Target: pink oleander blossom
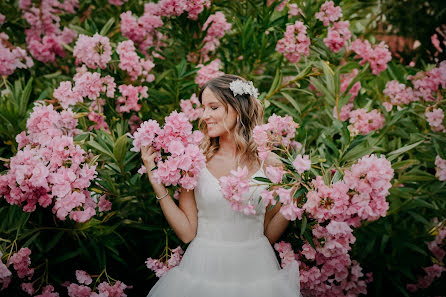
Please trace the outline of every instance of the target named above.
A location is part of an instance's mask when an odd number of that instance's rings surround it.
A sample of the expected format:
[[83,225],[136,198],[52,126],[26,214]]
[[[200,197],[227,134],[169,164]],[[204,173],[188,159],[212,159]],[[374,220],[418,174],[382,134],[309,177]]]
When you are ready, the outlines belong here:
[[148,268],[155,272],[156,276],[159,278],[161,277],[168,271],[172,268],[179,265],[180,261],[181,263],[182,256],[184,252],[180,246],[178,246],[178,247],[172,250],[169,259],[165,259],[168,261],[163,262],[162,259],[158,259],[148,258],[145,263],[147,267]]
[[186,7],[185,9],[188,13],[188,18],[193,20],[197,20],[198,16],[204,9],[205,8],[203,7],[210,8],[211,2],[210,0],[188,0],[186,3]]
[[23,278],[27,277],[30,280],[34,273],[34,269],[30,268],[31,262],[30,256],[31,252],[32,251],[28,248],[21,248],[18,252],[14,253],[9,260],[9,264],[12,264],[17,273],[19,278]]
[[303,22],[297,20],[295,23],[286,27],[286,31],[283,38],[279,40],[276,46],[276,51],[283,54],[290,62],[295,63],[299,61],[302,56],[308,56],[310,53],[309,46],[310,48],[310,40],[306,34],[306,28]]
[[0,32],[0,75],[5,76],[10,75],[18,68],[22,69],[31,68],[34,64],[33,60],[29,57],[26,51],[19,47],[5,46],[5,43],[9,43],[8,39],[10,38],[4,32]]
[[426,72],[419,72],[413,76],[408,76],[408,79],[410,79],[413,85],[414,96],[423,100],[428,101],[438,101],[443,98],[440,92],[440,88],[446,88],[446,61],[442,61],[439,66],[430,70]]
[[147,90],[148,90],[147,86],[120,85],[118,88],[122,96],[118,97],[117,102],[116,110],[121,113],[126,112],[139,111],[142,105],[138,103],[138,100],[148,97]]
[[250,200],[247,204],[246,194],[249,192],[248,169],[245,165],[244,169],[239,167],[237,170],[231,170],[230,176],[222,176],[219,180],[220,185],[222,194],[225,199],[229,201],[231,207],[234,211],[238,211],[247,214],[256,214]]
[[38,60],[45,63],[55,61],[56,55],[62,57],[66,55],[62,43],[69,44],[76,38],[76,32],[66,27],[61,30],[60,23],[60,14],[75,14],[75,9],[79,6],[77,0],[67,1],[62,4],[60,2],[51,0],[43,0],[36,3],[29,1],[20,5],[23,17],[31,27],[25,30],[27,47],[33,57]]
[[362,108],[352,110],[349,115],[349,120],[351,124],[349,127],[350,131],[354,134],[366,135],[375,130],[381,129],[384,125],[385,119],[381,112],[375,109],[369,112]]
[[117,51],[120,59],[119,68],[127,72],[132,80],[137,80],[140,76],[140,80],[143,81],[151,82],[155,79],[154,75],[149,73],[153,69],[155,65],[150,59],[144,59],[139,57],[136,52],[136,49],[132,40],[126,40],[118,44]]
[[383,92],[386,96],[387,95],[391,100],[390,104],[395,105],[409,104],[410,102],[419,100],[416,96],[415,98],[412,88],[406,86],[406,85],[402,84],[395,80],[394,80],[387,82],[386,86]]
[[42,291],[40,295],[36,295],[33,297],[59,297],[59,293],[55,292],[54,291],[54,287],[51,285],[46,285],[42,290]]
[[93,37],[81,34],[78,39],[73,49],[73,55],[76,59],[76,63],[83,63],[87,65],[87,67],[94,69],[98,68],[104,69],[107,65],[107,64],[111,59],[111,47],[110,42],[108,37],[96,33]]
[[446,128],[443,124],[444,117],[444,113],[442,109],[440,108],[435,108],[430,110],[429,106],[425,111],[426,118],[433,131],[438,132],[446,132]]
[[288,13],[289,17],[299,16],[297,15],[302,14],[302,10],[300,9],[296,3],[293,3],[288,5],[289,9]]
[[334,6],[334,2],[332,1],[326,1],[321,7],[320,11],[315,14],[315,17],[321,21],[322,21],[324,26],[329,26],[329,24],[334,22],[340,18],[342,17],[342,12],[341,7],[337,6]]
[[436,177],[441,181],[446,181],[446,160],[437,155],[435,159],[436,171]]
[[209,16],[205,23],[203,25],[202,30],[207,32],[206,36],[203,41],[205,43],[201,52],[204,54],[215,51],[220,44],[219,39],[223,37],[225,34],[231,30],[232,25],[226,21],[226,19],[223,13],[218,11],[214,14]]
[[220,76],[224,74],[223,72],[219,71],[220,66],[221,64],[221,60],[219,59],[215,59],[210,63],[206,65],[200,64],[196,67],[200,68],[197,73],[197,78],[196,76],[195,82],[201,87],[208,81],[212,79]]
[[187,100],[181,99],[180,102],[181,112],[185,114],[191,122],[198,119],[201,118],[202,114],[203,114],[203,110],[196,94],[192,94],[191,98]]
[[362,59],[358,64],[363,65],[367,62],[369,62],[373,74],[377,75],[383,71],[387,68],[387,64],[391,59],[392,57],[387,45],[383,41],[373,47],[368,40],[362,41],[360,39],[356,39],[351,43],[350,49],[358,55],[358,57]]
[[311,169],[311,160],[310,160],[308,155],[303,155],[298,154],[292,164],[298,173],[301,174],[306,171]]
[[[341,74],[341,84],[340,88],[341,94],[345,92],[352,81],[357,75],[358,75],[359,71],[357,68],[353,69],[351,73],[345,74]],[[353,102],[355,98],[358,94],[361,88],[361,84],[358,80],[351,88],[348,93],[349,94],[350,94],[349,102]]]
[[270,152],[276,147],[282,145],[286,147],[290,145],[292,140],[295,136],[296,131],[298,124],[293,121],[292,117],[288,115],[283,117],[274,114],[268,118],[268,123],[254,127],[253,132],[253,138],[258,147],[259,158],[262,160],[265,160]]
[[330,27],[328,29],[327,37],[323,40],[326,46],[332,51],[337,53],[338,52],[342,49],[349,40],[351,37],[351,33],[349,29],[349,25],[350,25],[348,21],[340,21],[335,23]]
[[276,183],[281,183],[283,176],[285,172],[282,168],[274,166],[268,166],[266,169],[266,175],[271,181],[272,182],[278,184]]

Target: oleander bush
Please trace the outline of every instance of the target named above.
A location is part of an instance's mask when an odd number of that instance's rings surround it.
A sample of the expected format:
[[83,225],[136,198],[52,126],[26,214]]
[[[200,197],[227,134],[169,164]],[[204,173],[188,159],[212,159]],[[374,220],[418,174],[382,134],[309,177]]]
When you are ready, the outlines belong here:
[[[200,88],[206,81],[225,73],[238,74],[253,82],[265,111],[264,125],[258,126],[253,133],[261,156],[273,151],[279,155],[284,165],[282,171],[271,168],[263,180],[272,186],[261,198],[283,204],[280,212],[292,222],[275,247],[283,267],[292,259],[299,260],[302,295],[307,296],[438,296],[445,293],[446,197],[446,130],[444,121],[446,76],[446,61],[428,64],[432,57],[415,55],[416,62],[406,65],[395,60],[386,44],[376,40],[369,30],[370,16],[380,10],[378,3],[371,1],[260,1],[162,0],[155,2],[128,0],[30,0],[8,1],[0,2],[0,166],[0,296],[144,296],[161,275],[179,262],[186,247],[176,236],[165,220],[143,168],[139,150],[134,149],[137,131],[147,121],[168,122],[167,116],[179,112],[197,130],[201,110],[197,98]],[[439,52],[446,48],[437,42],[433,47]]]

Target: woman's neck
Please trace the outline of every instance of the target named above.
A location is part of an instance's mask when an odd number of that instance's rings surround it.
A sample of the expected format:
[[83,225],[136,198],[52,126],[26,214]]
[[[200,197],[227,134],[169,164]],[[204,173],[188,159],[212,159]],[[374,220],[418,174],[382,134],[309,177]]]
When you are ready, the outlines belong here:
[[233,135],[225,134],[224,136],[220,136],[219,139],[219,150],[218,148],[219,153],[228,156],[235,158],[237,152],[236,150],[236,146]]

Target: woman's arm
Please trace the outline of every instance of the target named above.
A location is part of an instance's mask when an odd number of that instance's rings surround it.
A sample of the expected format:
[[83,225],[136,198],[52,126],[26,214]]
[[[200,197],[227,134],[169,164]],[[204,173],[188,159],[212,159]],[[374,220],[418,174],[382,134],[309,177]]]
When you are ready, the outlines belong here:
[[[197,217],[198,213],[193,190],[188,191],[181,187],[178,207],[169,195],[159,200],[163,213],[169,224],[177,235],[184,243],[188,243],[194,239],[196,234],[198,218]],[[141,153],[144,164],[147,170],[148,177],[157,196],[161,197],[165,195],[167,191],[165,187],[160,183],[155,183],[151,169],[155,167],[155,163],[154,160],[156,155],[152,147],[143,146],[141,149]]]
[[[179,199],[179,206],[174,202],[170,195],[168,195],[160,200],[159,201],[161,208],[166,219],[176,234],[184,243],[188,243],[194,239],[197,231],[197,209],[193,190],[188,191],[183,188],[181,188]],[[153,176],[152,172],[148,172],[149,179],[157,196],[160,197],[164,195],[167,190],[162,184],[156,183],[153,180]]]
[[[276,205],[270,210],[271,203],[267,206],[267,210],[265,214],[264,225],[264,233],[267,238],[271,244],[277,241],[286,229],[290,221],[283,217],[283,215],[279,211],[282,205]],[[282,167],[283,165],[278,156],[274,153],[270,152],[267,159],[265,161],[264,167],[273,166]]]

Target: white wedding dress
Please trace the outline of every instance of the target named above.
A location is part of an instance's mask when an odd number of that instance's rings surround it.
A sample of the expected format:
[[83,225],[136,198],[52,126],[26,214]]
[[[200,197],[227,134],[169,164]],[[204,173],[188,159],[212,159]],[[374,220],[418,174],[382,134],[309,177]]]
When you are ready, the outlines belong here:
[[264,217],[267,206],[262,202],[258,203],[260,191],[267,186],[253,179],[256,175],[265,177],[262,167],[250,178],[250,183],[259,185],[250,187],[250,193],[257,204],[256,215],[248,216],[232,210],[228,202],[222,195],[218,181],[206,167],[200,172],[197,185],[194,191],[198,210],[198,226],[196,236],[187,248],[179,265],[170,270],[158,280],[146,297],[300,297],[299,272],[298,262],[294,261],[285,268],[281,269],[272,246],[264,235]]

